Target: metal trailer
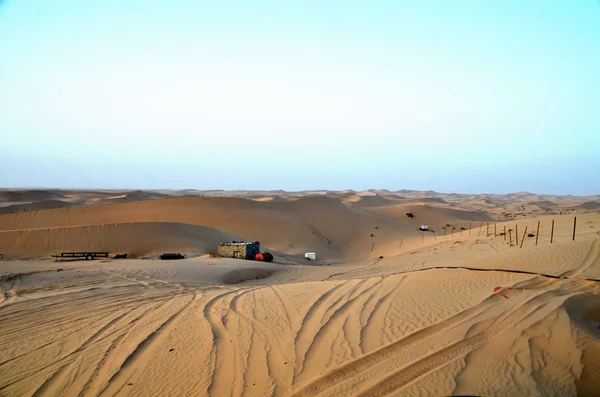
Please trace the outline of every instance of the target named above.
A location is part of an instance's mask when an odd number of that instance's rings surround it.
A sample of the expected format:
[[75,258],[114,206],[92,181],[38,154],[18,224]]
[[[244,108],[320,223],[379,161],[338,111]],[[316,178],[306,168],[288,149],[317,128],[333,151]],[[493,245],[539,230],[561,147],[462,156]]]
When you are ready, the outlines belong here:
[[56,258],[84,258],[89,261],[94,259],[97,258],[108,258],[108,252],[63,252],[59,255],[53,256]]

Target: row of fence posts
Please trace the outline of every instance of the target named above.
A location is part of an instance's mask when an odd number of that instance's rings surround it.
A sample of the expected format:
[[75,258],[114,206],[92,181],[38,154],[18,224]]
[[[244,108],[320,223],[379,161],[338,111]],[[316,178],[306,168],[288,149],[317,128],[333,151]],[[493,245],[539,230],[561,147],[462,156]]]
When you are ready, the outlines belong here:
[[[522,248],[524,240],[527,235],[527,225],[525,228],[519,244],[518,224],[515,224],[515,244]],[[509,229],[507,235],[506,225],[504,225],[502,236],[503,235],[505,242],[508,234],[509,242],[512,246],[513,235],[512,237],[512,229]],[[553,218],[551,225],[550,243],[553,244],[555,223]],[[575,242],[576,235],[577,217],[574,217],[572,239]],[[535,245],[538,246],[539,237],[540,221],[538,220],[537,224]],[[489,222],[486,222],[486,237],[490,237]],[[493,224],[494,228],[494,237],[497,237],[497,224]],[[483,224],[482,222],[479,228],[478,235],[481,236]],[[472,221],[469,224],[469,233],[471,236],[472,230]],[[444,234],[444,238],[446,237],[447,227],[449,226],[443,226]],[[451,237],[454,233],[455,227],[451,225]],[[461,224],[460,231],[461,236],[464,229]],[[422,235],[422,243],[423,241],[423,233]],[[434,236],[435,238],[435,232],[433,232]]]
[[[519,244],[518,224],[515,224],[515,244],[522,248],[524,242],[527,235],[527,225],[521,238],[521,243]],[[510,245],[512,245],[512,229],[509,229],[507,235],[506,225],[504,225],[502,234],[505,242],[508,235]],[[535,246],[538,246],[539,236],[540,222],[538,219],[535,237]],[[550,243],[553,243],[555,221],[553,218],[551,225]],[[575,241],[576,233],[577,217],[574,217],[572,240]],[[490,237],[489,222],[486,222],[486,236]],[[445,238],[446,236],[448,226],[441,227],[444,231],[443,237]],[[497,237],[497,224],[494,223],[494,237]],[[469,236],[472,232],[472,222],[469,222]],[[478,234],[481,235],[483,225],[483,221],[480,225]],[[451,237],[454,234],[455,226],[451,226]],[[461,223],[460,232],[460,236],[465,229]],[[431,231],[434,237],[437,241],[437,238],[434,230]],[[402,249],[403,237],[400,242],[399,248]],[[421,233],[422,239],[422,243],[424,243],[424,232]],[[371,249],[371,253],[373,251],[375,243],[373,241]]]

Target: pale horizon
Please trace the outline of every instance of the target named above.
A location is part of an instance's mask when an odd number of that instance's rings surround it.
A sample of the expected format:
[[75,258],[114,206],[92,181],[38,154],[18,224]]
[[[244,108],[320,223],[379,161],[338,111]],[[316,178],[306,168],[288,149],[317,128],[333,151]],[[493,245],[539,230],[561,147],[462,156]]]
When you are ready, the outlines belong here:
[[529,191],[525,190],[519,191],[495,192],[491,191],[470,192],[462,191],[441,191],[429,189],[418,189],[402,188],[398,189],[376,188],[355,189],[349,188],[334,189],[320,188],[312,188],[293,190],[281,189],[277,188],[265,189],[259,188],[247,189],[189,188],[191,187],[177,188],[134,188],[86,187],[82,188],[78,187],[59,187],[37,186],[21,186],[19,187],[0,187],[0,190],[22,190],[24,191],[33,190],[86,191],[92,192],[101,191],[113,191],[117,192],[138,191],[169,191],[173,192],[184,191],[188,191],[209,192],[213,191],[232,192],[275,192],[279,191],[287,193],[337,192],[350,191],[359,193],[369,191],[388,191],[391,193],[398,193],[404,191],[429,193],[433,193],[443,195],[476,196],[491,195],[506,196],[525,193],[539,196],[582,197],[600,198],[600,193],[580,195],[581,194],[560,194],[552,192],[547,192]]
[[42,3],[27,0],[0,2],[0,140],[0,182],[0,188],[40,186],[59,188],[281,190],[364,190],[372,187],[453,192],[550,192],[554,194],[591,195],[600,193],[600,117],[596,114],[600,96],[600,5],[597,1],[463,2],[428,1],[415,3],[373,2],[210,4],[179,0],[172,2],[113,1]]

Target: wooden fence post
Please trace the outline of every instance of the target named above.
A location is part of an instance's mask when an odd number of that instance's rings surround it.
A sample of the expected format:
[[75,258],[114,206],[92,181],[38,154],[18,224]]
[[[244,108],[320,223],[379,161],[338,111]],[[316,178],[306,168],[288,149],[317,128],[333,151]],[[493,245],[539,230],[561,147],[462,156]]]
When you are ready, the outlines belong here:
[[469,226],[469,234],[471,234],[471,230],[472,226],[470,225],[472,224],[470,221]]
[[509,229],[509,244],[512,245],[512,229]]
[[552,220],[551,236],[551,244],[553,243],[553,239],[554,227],[554,220]]
[[521,241],[520,248],[522,248],[523,244],[524,241],[526,236],[527,231],[527,227],[526,225],[525,230]]
[[504,241],[506,241],[506,225],[504,225]]
[[403,238],[402,238],[400,243],[400,247],[399,248],[401,249],[403,241]]
[[494,236],[496,239],[497,235],[497,228],[496,226],[498,225],[494,224]]
[[489,237],[489,222],[486,222],[486,237]]
[[538,245],[539,233],[540,221],[538,221],[536,235],[536,241],[535,245],[537,246]]
[[518,224],[515,224],[515,235],[516,245],[519,245],[518,234]]
[[372,253],[374,246],[374,242],[372,244],[371,251]]
[[573,241],[575,241],[576,231],[576,225],[577,217],[574,217],[573,235]]

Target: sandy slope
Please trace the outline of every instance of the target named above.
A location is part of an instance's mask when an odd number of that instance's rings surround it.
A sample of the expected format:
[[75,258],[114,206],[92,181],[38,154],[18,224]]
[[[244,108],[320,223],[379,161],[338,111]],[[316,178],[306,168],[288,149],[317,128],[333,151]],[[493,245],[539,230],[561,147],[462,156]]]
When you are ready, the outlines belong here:
[[[422,222],[434,225],[484,222],[488,214],[438,202],[385,204],[376,192],[360,192],[370,203],[323,195],[287,201],[228,198],[177,198],[0,215],[0,253],[21,257],[0,262],[0,395],[72,396],[155,395],[228,396],[317,396],[580,395],[598,396],[600,380],[600,214],[579,213],[577,240],[572,242],[572,215],[521,219],[496,224],[496,230],[477,227],[450,235],[419,234],[414,227]],[[209,252],[223,239],[256,238],[276,253],[276,264],[197,256],[175,262],[146,259],[82,261],[23,260],[58,250],[102,249],[141,257],[178,249],[193,256]],[[538,246],[534,237],[526,237],[522,247],[497,234],[506,229],[536,231],[540,220]],[[310,246],[320,255],[337,260],[337,265],[308,266],[300,254]],[[549,239],[552,219],[556,220],[553,244]],[[415,219],[404,219],[408,208],[415,212]]]
[[59,191],[55,190],[0,190],[0,202],[34,202],[50,200],[58,200],[68,198]]
[[[460,224],[468,228],[470,220],[474,223],[473,227],[479,226],[480,222],[491,222],[495,220],[486,213],[475,211],[471,211],[445,206],[441,206],[421,203],[421,204],[414,203],[412,204],[401,204],[382,207],[371,207],[365,210],[371,213],[397,220],[417,226],[423,224],[427,224],[433,229],[440,230],[443,225],[450,224],[460,229]],[[414,218],[407,217],[406,213],[412,213]]]
[[239,240],[235,237],[211,228],[186,224],[158,222],[127,223],[30,229],[0,232],[0,247],[11,247],[9,254],[16,255],[35,255],[73,251],[77,252],[86,251],[99,252],[126,253],[134,257],[149,255],[157,256],[164,252],[179,252],[198,255],[209,253],[216,253],[216,247],[221,241]]
[[69,207],[77,205],[67,201],[57,200],[44,200],[35,202],[23,204],[13,204],[2,207],[0,207],[0,214],[6,214],[20,212],[35,211]]
[[[0,309],[4,326],[0,341],[4,353],[0,369],[0,390],[9,396],[36,393],[43,395],[119,395],[119,391],[135,395],[389,395],[447,395],[462,393],[525,395],[575,395],[585,369],[592,382],[599,368],[594,358],[581,359],[583,343],[599,348],[595,324],[600,321],[596,282],[575,279],[559,279],[503,271],[485,272],[461,269],[411,270],[404,257],[397,257],[395,269],[383,265],[376,277],[372,266],[351,265],[320,268],[272,265],[216,259],[194,259],[174,262],[138,261],[115,261],[91,265],[72,263],[29,263],[28,273],[3,278],[6,299]],[[599,255],[581,263],[598,277]],[[555,253],[569,258],[570,253],[560,244]],[[563,273],[563,265],[547,272]],[[497,255],[489,255],[488,264],[493,264]],[[564,304],[577,296],[578,304]],[[496,285],[504,288],[494,294]],[[60,265],[61,272],[51,271]]]
[[576,205],[570,208],[576,209],[591,210],[595,210],[600,209],[600,201],[589,201]]
[[[266,248],[301,257],[306,251],[317,251],[321,260],[355,260],[399,254],[399,249],[381,251],[379,247],[392,246],[391,242],[397,241],[403,238],[421,240],[416,225],[403,221],[353,208],[336,199],[325,197],[310,197],[288,202],[264,202],[235,198],[177,198],[110,205],[90,206],[0,215],[0,253],[11,254],[16,253],[12,237],[2,238],[2,234],[14,234],[15,230],[47,229],[46,234],[57,228],[80,226],[146,222],[181,223],[213,228],[244,239],[260,241]],[[49,235],[38,233],[29,235],[28,246],[40,248],[35,252],[54,252],[63,248],[52,240],[48,243]],[[137,244],[141,241],[121,235],[120,249],[135,252],[144,251]],[[378,248],[378,253],[370,251],[376,244]],[[451,216],[445,216],[443,222],[452,220]]]

